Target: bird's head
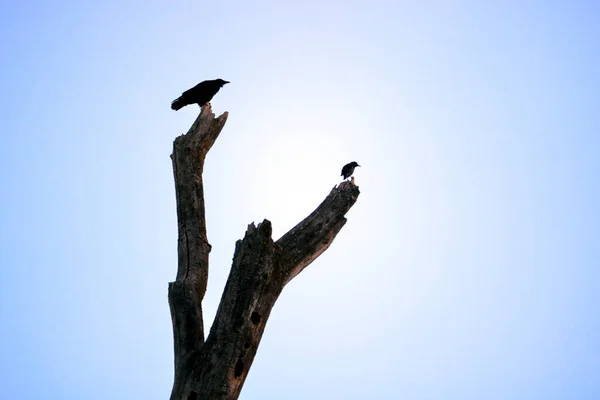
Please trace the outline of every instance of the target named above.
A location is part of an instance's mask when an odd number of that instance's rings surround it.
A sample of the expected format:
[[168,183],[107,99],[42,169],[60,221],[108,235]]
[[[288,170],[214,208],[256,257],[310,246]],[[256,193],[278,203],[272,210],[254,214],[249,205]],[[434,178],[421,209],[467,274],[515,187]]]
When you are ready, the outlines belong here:
[[226,81],[222,79],[216,79],[215,82],[219,84],[220,87],[224,86],[226,84],[231,83],[228,81]]
[[360,165],[356,162],[354,161],[351,163],[352,167],[360,167]]

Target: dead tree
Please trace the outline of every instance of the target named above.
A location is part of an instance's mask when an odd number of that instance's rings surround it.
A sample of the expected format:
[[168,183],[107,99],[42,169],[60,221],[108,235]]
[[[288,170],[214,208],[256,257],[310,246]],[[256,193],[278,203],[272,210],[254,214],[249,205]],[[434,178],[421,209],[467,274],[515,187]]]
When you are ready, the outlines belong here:
[[213,325],[205,341],[202,311],[202,302],[207,286],[209,253],[211,249],[206,232],[202,174],[205,158],[226,123],[228,112],[216,118],[207,104],[187,133],[175,138],[172,156],[177,204],[178,230],[178,268],[175,282],[170,282],[168,294],[174,337],[175,374],[171,400],[237,400],[254,358],[271,311],[284,286],[327,249],[346,222],[345,215],[358,198],[359,188],[350,182],[344,182],[334,188],[321,204],[307,217],[277,241],[273,242],[271,224],[267,219],[255,226],[253,222],[248,226],[244,239],[236,242],[232,266]]

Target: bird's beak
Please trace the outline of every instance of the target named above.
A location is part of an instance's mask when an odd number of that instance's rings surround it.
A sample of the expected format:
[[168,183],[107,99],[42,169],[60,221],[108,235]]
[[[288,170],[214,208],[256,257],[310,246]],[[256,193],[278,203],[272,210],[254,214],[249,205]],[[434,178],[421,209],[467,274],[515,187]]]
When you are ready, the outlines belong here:
[[358,165],[356,166],[360,167],[362,166]]
[[223,85],[230,83],[229,81],[224,81]]

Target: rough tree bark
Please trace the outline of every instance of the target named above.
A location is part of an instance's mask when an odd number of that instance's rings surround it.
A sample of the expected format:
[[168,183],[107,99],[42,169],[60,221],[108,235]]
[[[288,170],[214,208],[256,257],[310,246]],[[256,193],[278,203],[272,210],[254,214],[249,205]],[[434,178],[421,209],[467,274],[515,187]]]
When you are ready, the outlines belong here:
[[311,214],[274,243],[271,234],[271,224],[267,219],[257,225],[250,224],[243,239],[236,242],[232,266],[210,334],[205,341],[202,313],[202,302],[207,286],[209,253],[211,249],[206,232],[202,175],[205,157],[225,125],[228,112],[216,118],[207,104],[187,133],[175,138],[172,156],[177,202],[178,232],[178,268],[175,282],[170,282],[168,294],[174,332],[175,378],[170,400],[233,400],[238,398],[254,358],[271,311],[284,286],[327,249],[346,222],[345,214],[357,200],[359,188],[350,182],[344,182],[335,187],[325,199]]

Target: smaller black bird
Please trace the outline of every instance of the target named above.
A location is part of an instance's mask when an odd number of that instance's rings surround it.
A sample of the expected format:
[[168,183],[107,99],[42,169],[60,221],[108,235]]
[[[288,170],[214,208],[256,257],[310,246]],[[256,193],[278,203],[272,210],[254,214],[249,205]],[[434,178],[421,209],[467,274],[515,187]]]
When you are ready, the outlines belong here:
[[223,86],[229,82],[222,79],[217,79],[215,80],[207,80],[200,83],[194,87],[182,93],[181,96],[172,102],[171,107],[174,110],[178,110],[187,105],[193,104],[197,104],[202,108],[207,103],[211,101],[213,97],[220,89]]
[[345,179],[346,179],[351,176],[354,172],[354,171],[357,166],[360,167],[360,166],[357,162],[353,161],[353,162],[347,164],[342,168],[341,175]]

